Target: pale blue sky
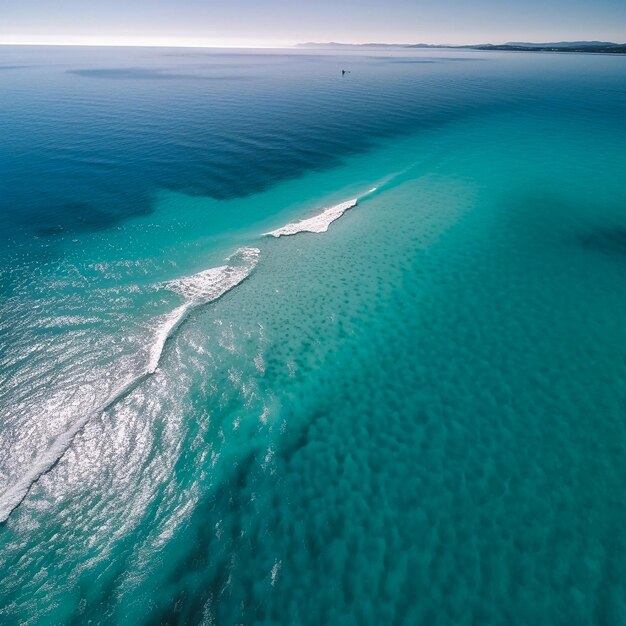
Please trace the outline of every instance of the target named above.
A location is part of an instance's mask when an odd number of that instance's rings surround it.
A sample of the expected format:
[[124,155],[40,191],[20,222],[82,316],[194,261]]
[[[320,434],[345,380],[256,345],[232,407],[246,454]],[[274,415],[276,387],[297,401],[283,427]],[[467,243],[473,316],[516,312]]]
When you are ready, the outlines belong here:
[[501,42],[513,40],[538,41],[593,39],[626,42],[626,0],[448,0],[224,0],[220,2],[211,0],[0,0],[0,42],[89,43],[160,43],[200,45],[288,45],[305,41],[466,43]]

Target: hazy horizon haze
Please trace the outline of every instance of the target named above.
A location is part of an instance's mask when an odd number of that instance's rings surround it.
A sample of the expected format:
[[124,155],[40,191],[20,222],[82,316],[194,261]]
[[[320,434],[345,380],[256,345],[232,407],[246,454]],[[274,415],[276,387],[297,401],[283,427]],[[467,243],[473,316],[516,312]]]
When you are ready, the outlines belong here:
[[176,3],[163,0],[136,0],[131,3],[114,0],[100,5],[76,0],[32,0],[12,5],[2,0],[2,21],[0,25],[0,44],[168,45],[197,46],[288,47],[302,42],[391,43],[470,44],[515,41],[605,40],[621,43],[626,40],[626,3],[609,0],[568,2],[564,0],[518,2],[512,1],[478,0],[470,5],[460,0],[449,0],[436,4],[424,1],[392,0],[382,3],[371,0],[348,0],[338,3],[322,0],[314,4],[297,1],[286,5],[275,0],[270,0],[262,5],[251,0],[237,0],[227,5],[211,1],[186,0]]

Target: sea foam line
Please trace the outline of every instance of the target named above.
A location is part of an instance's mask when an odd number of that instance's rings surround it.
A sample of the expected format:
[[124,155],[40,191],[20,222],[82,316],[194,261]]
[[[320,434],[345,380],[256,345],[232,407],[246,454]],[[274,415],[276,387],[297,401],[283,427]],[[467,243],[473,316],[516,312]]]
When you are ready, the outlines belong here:
[[74,438],[92,418],[112,407],[126,396],[157,369],[167,341],[173,334],[193,308],[216,300],[245,280],[256,266],[260,253],[259,248],[241,248],[227,259],[227,265],[203,271],[191,276],[163,283],[162,286],[182,295],[187,301],[166,315],[164,320],[157,328],[146,366],[141,372],[115,389],[104,402],[72,423],[67,430],[57,436],[49,448],[33,462],[29,470],[0,495],[0,523],[5,522],[13,510],[21,504],[32,486],[42,475],[52,470],[69,448]]
[[377,191],[379,187],[373,187],[360,196],[343,202],[325,209],[320,213],[310,218],[291,223],[277,229],[262,234],[275,237],[294,235],[302,232],[321,233],[327,231],[331,223],[338,219],[348,210],[356,206],[361,199]]
[[262,234],[275,237],[292,235],[303,232],[319,233],[326,232],[330,224],[339,218],[349,209],[357,205],[359,199],[355,198],[326,209],[321,213],[308,219],[288,224],[275,230]]

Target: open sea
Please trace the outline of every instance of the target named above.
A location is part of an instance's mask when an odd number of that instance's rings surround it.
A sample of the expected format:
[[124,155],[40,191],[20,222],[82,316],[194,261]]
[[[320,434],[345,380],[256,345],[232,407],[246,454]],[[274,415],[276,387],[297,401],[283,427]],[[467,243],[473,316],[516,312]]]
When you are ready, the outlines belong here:
[[228,50],[1,46],[0,59],[0,624],[226,625],[620,626],[626,622],[626,57],[603,55],[417,50],[392,51]]

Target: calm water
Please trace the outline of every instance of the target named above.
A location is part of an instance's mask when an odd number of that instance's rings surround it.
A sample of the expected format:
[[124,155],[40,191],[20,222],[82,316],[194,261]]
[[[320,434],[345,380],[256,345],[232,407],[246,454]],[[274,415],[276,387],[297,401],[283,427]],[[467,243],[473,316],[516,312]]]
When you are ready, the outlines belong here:
[[[626,59],[609,56],[451,52],[361,52],[340,57],[331,53],[2,47],[0,51],[0,517],[0,622],[4,624],[385,624],[430,625],[626,624],[626,153]],[[261,234],[357,196],[360,202],[322,233],[268,239]]]

